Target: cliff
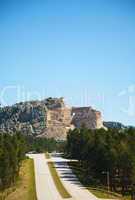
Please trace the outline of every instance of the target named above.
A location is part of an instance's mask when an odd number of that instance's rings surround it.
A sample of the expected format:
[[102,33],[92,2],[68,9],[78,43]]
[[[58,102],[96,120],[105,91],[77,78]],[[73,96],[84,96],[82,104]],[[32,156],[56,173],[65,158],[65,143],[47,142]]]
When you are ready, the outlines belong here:
[[73,107],[72,110],[72,116],[73,116],[72,120],[72,124],[76,125],[74,126],[78,128],[79,128],[84,125],[86,127],[90,129],[97,129],[104,128],[102,119],[101,112],[95,110],[90,107]]
[[60,139],[62,140],[66,138],[66,135],[69,129],[76,127],[80,128],[83,125],[87,126],[86,127],[91,129],[102,128],[103,126],[101,113],[98,111],[94,110],[90,107],[85,107],[71,108],[66,106],[63,98],[47,98],[47,99],[40,101],[35,101],[23,102],[15,104],[16,105],[0,108],[0,132],[8,132],[12,134],[16,131],[19,131],[26,135],[32,135],[38,137],[46,137],[50,138],[53,137],[56,139]]

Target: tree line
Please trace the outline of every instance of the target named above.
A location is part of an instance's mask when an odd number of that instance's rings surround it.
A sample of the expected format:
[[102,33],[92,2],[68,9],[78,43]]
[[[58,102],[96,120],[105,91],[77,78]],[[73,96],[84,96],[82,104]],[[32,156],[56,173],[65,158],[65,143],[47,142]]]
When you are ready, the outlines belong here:
[[0,189],[2,190],[8,187],[15,182],[16,179],[19,173],[21,162],[24,159],[25,155],[26,147],[26,143],[24,138],[20,133],[16,133],[13,135],[11,135],[7,133],[0,133]]
[[124,195],[131,192],[133,186],[135,182],[135,129],[131,128],[118,130],[119,129],[112,129],[106,130],[102,129],[98,130],[90,130],[83,127],[79,129],[70,130],[67,136],[67,141],[65,149],[65,154],[69,157],[78,160],[80,165],[83,172],[83,181],[85,184],[99,186],[107,186],[106,175],[108,172],[109,176],[109,186],[111,191],[119,192]]
[[25,138],[27,146],[27,152],[34,151],[38,153],[42,153],[46,151],[49,152],[55,151],[57,149],[58,143],[55,139],[51,138],[47,138],[35,137],[28,135],[30,136],[25,136]]
[[34,153],[43,153],[46,151],[51,152],[59,149],[59,146],[61,146],[61,142],[59,142],[52,138],[49,139],[45,138],[38,138],[28,135],[27,136],[20,133],[21,132],[17,132],[13,134],[5,133],[0,133],[0,190],[3,190],[9,187],[13,184],[14,184],[16,180],[19,175],[19,172],[22,160],[26,158],[26,153],[30,152],[30,151]]

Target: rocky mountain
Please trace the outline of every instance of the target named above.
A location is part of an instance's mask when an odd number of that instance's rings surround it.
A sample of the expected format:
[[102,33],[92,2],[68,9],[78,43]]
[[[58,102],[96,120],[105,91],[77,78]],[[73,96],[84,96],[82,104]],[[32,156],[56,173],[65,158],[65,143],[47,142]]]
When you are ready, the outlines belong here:
[[73,107],[72,110],[72,124],[76,125],[74,126],[78,128],[79,128],[84,125],[86,127],[92,129],[96,129],[103,128],[103,124],[102,119],[101,112],[95,110],[91,107]]
[[56,139],[65,139],[67,133],[69,129],[73,129],[75,127],[80,127],[84,125],[88,128],[94,129],[103,127],[102,117],[100,112],[92,109],[91,107],[80,107],[76,108],[76,107],[71,108],[66,106],[63,98],[48,98],[41,101],[34,101],[24,102],[18,103],[12,106],[2,107],[0,109],[0,132],[8,132],[12,134],[16,131],[20,131],[26,135],[32,135],[38,137],[46,137],[50,138],[53,137]]

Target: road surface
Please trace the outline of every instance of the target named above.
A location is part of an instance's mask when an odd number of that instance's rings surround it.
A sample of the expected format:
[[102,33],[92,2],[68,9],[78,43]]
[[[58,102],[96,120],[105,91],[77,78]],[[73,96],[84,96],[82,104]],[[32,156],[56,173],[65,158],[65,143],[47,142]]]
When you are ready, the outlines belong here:
[[56,168],[58,173],[61,178],[61,180],[63,183],[65,187],[70,194],[72,196],[73,200],[100,200],[96,197],[86,189],[82,185],[78,180],[69,167],[67,163],[69,161],[59,156],[61,155],[58,154],[54,154],[53,156],[52,154],[52,159],[55,163]]
[[35,177],[36,186],[37,198],[39,200],[62,200],[62,199],[59,193],[56,188],[51,175],[48,167],[47,160],[46,158],[45,160],[45,155],[43,154],[28,154],[29,157],[34,159]]
[[35,177],[36,189],[37,195],[37,199],[40,200],[64,200],[60,195],[56,187],[50,172],[49,169],[47,162],[52,161],[54,161],[56,168],[57,171],[63,184],[69,193],[72,197],[65,200],[100,200],[96,197],[86,189],[81,184],[73,173],[71,169],[69,167],[67,163],[70,160],[67,160],[61,157],[60,156],[59,154],[55,154],[50,158],[52,159],[46,159],[44,154],[29,154],[26,156],[28,156],[33,159],[34,159]]

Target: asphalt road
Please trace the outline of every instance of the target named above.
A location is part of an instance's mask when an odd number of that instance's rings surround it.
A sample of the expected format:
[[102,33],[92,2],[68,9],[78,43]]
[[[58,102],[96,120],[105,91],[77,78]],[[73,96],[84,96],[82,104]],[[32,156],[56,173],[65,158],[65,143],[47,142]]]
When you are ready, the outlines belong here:
[[68,161],[68,160],[61,157],[60,156],[59,154],[54,154],[53,156],[52,154],[52,159],[55,163],[56,168],[59,175],[65,187],[71,195],[73,199],[74,200],[100,200],[96,197],[91,193],[84,187],[82,185],[78,180],[69,167],[67,163]]
[[29,157],[34,159],[35,177],[36,186],[37,198],[39,200],[64,200],[60,195],[55,185],[50,172],[49,169],[47,162],[49,161],[53,161],[55,163],[56,169],[61,180],[63,184],[69,193],[69,194],[73,197],[66,200],[100,200],[96,197],[85,188],[78,180],[69,167],[67,163],[70,160],[65,159],[60,156],[60,154],[56,154],[52,155],[51,159],[46,159],[44,154],[28,154]]
[[37,198],[39,200],[62,200],[62,199],[59,193],[56,188],[51,175],[47,164],[47,159],[45,159],[45,155],[43,154],[28,154],[29,157],[34,159],[35,177],[36,186]]

